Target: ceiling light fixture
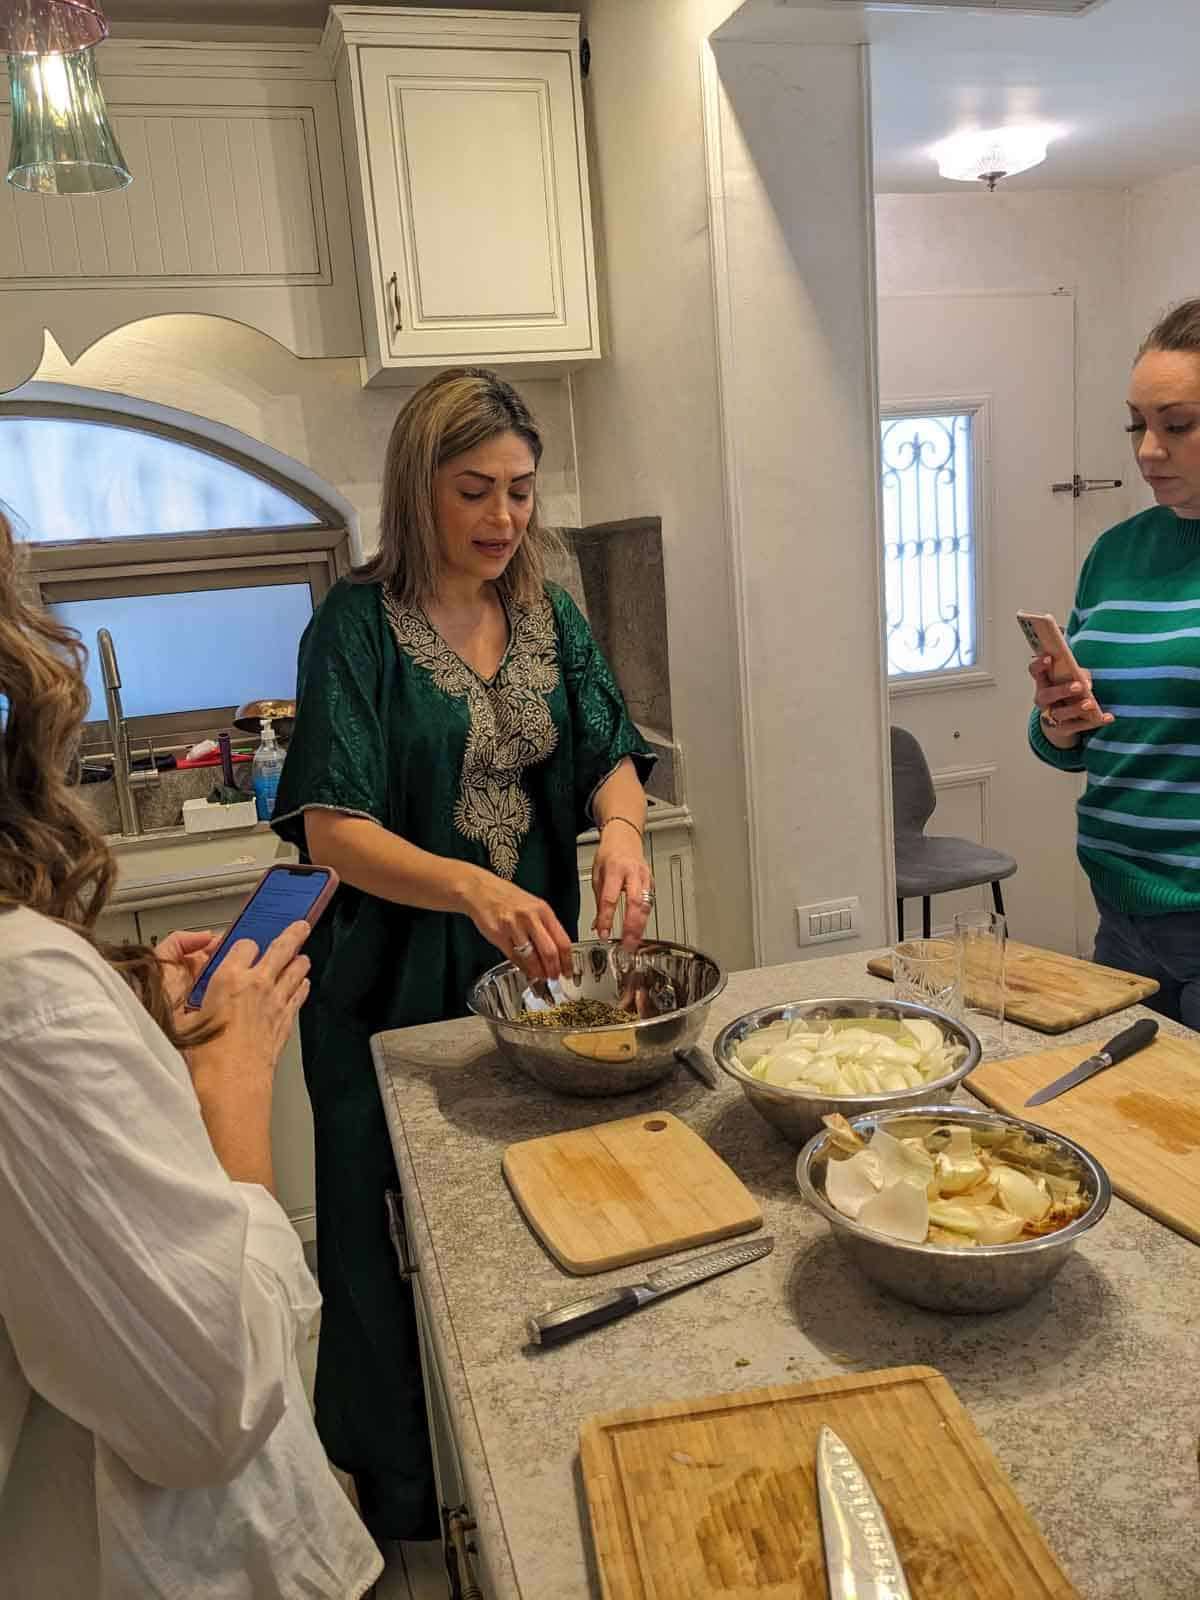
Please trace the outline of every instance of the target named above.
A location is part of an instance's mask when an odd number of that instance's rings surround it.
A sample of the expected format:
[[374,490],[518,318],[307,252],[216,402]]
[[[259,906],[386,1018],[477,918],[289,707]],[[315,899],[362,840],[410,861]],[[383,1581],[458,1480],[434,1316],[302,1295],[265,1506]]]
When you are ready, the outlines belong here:
[[97,0],[0,0],[0,54],[31,56],[71,53],[100,43],[108,34],[108,24]]
[[983,182],[992,192],[1002,179],[1033,168],[1046,159],[1047,146],[1055,131],[1042,126],[1020,126],[985,130],[972,130],[955,135],[936,146],[932,153],[944,178],[967,182]]
[[108,35],[108,23],[96,0],[0,0],[0,52],[7,53],[11,111],[11,147],[5,176],[11,187],[44,196],[85,195],[125,188],[132,179],[109,119],[96,68],[94,46]]

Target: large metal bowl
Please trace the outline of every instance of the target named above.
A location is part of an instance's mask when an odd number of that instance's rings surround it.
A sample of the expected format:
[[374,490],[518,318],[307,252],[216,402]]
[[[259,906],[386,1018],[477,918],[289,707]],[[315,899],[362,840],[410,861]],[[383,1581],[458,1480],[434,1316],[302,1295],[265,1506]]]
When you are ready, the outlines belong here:
[[980,1314],[1022,1305],[1056,1276],[1082,1234],[1102,1219],[1111,1201],[1111,1186],[1105,1171],[1086,1150],[1063,1136],[1017,1118],[990,1111],[946,1105],[915,1112],[877,1113],[853,1118],[852,1125],[865,1139],[879,1126],[898,1138],[923,1135],[938,1125],[964,1125],[976,1135],[1021,1129],[1044,1150],[1047,1168],[1077,1179],[1092,1202],[1081,1216],[1056,1233],[1007,1245],[954,1247],[937,1244],[916,1244],[884,1236],[851,1220],[831,1205],[825,1194],[825,1175],[832,1148],[828,1129],[810,1141],[797,1157],[797,1182],[806,1201],[828,1220],[843,1251],[875,1284],[906,1301],[936,1311]]
[[592,1027],[569,1032],[519,1020],[528,1003],[528,979],[513,962],[504,962],[482,975],[468,995],[469,1009],[486,1021],[502,1053],[520,1070],[548,1088],[570,1095],[590,1097],[618,1094],[644,1088],[664,1078],[675,1067],[674,1052],[696,1044],[712,1002],[725,987],[726,975],[716,960],[690,947],[664,941],[649,942],[632,948],[613,943],[586,941],[572,945],[572,970],[563,976],[561,1000],[589,999],[632,1008],[626,1025]]
[[[870,1111],[907,1109],[948,1099],[953,1090],[980,1062],[982,1052],[979,1039],[969,1028],[940,1012],[917,1004],[887,999],[831,999],[826,998],[776,1004],[751,1012],[735,1020],[718,1034],[713,1053],[720,1067],[737,1082],[756,1111],[797,1148],[823,1129],[823,1117],[837,1112],[850,1119]],[[950,1073],[913,1089],[880,1092],[876,1095],[836,1096],[771,1085],[756,1078],[736,1061],[735,1047],[756,1031],[778,1020],[802,1019],[818,1023],[840,1018],[878,1018],[902,1021],[906,1016],[932,1021],[948,1041],[965,1046],[966,1058]]]

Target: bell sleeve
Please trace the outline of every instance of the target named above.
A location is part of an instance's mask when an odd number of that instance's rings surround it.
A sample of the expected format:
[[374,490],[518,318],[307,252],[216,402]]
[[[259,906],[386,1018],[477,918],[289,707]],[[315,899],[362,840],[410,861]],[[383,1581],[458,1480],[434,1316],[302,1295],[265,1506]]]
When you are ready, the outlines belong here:
[[384,664],[377,598],[374,587],[342,581],[331,590],[306,627],[299,646],[296,716],[277,793],[272,828],[306,856],[304,812],[314,809],[330,810],[387,825],[387,762],[381,706]]
[[621,691],[581,612],[563,589],[549,588],[559,637],[561,669],[569,707],[573,748],[574,795],[579,832],[594,824],[593,804],[596,793],[626,757],[631,758],[643,785],[648,779],[657,758],[630,719]]

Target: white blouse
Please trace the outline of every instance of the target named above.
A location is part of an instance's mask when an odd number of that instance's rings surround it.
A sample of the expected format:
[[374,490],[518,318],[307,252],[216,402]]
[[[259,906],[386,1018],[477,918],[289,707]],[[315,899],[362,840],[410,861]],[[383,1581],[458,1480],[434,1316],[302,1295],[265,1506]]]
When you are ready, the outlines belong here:
[[296,1359],[296,1342],[319,1308],[319,1295],[287,1216],[263,1187],[231,1182],[212,1151],[185,1063],[125,985],[85,940],[40,915],[21,909],[0,912],[0,1595],[29,1600],[357,1600],[380,1573],[382,1559],[328,1467],[312,1421]]

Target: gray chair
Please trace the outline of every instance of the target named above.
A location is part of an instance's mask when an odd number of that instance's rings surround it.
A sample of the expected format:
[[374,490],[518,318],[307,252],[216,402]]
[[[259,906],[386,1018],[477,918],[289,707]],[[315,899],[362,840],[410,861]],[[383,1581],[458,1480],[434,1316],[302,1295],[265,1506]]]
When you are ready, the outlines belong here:
[[996,911],[1005,913],[999,882],[1017,872],[1017,862],[1012,856],[971,841],[953,837],[926,836],[925,828],[936,807],[936,794],[926,759],[916,738],[906,730],[892,726],[891,741],[897,906],[899,938],[904,938],[904,904],[908,898],[922,898],[924,937],[931,936],[931,896],[991,883]]

